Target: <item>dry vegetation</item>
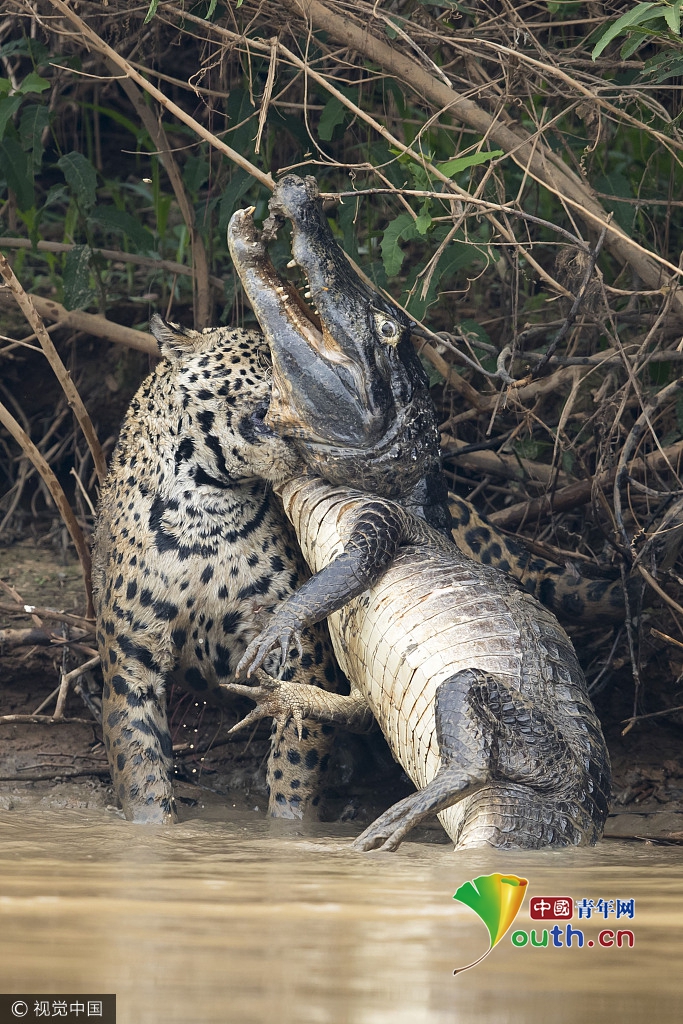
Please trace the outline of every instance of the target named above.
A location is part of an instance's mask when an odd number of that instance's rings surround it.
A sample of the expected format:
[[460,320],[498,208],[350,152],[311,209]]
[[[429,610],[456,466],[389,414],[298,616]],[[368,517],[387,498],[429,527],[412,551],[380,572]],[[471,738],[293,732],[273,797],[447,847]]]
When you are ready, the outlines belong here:
[[[663,751],[676,738],[683,666],[683,570],[679,559],[683,510],[679,470],[683,448],[683,291],[680,287],[683,55],[676,5],[663,0],[648,21],[616,34],[593,60],[596,43],[633,2],[558,3],[293,0],[193,4],[6,0],[0,25],[0,246],[5,289],[0,290],[0,413],[6,433],[0,435],[0,544],[23,540],[77,550],[88,590],[88,539],[104,453],[110,451],[123,410],[155,350],[145,325],[153,309],[195,327],[247,318],[228,259],[224,228],[235,207],[252,202],[263,217],[274,178],[286,169],[315,174],[329,201],[333,227],[354,260],[423,324],[416,338],[432,375],[453,489],[474,501],[501,528],[521,534],[542,555],[563,564],[574,561],[622,576],[630,612],[623,629],[597,628],[579,636],[579,647],[601,714],[615,729],[647,728]],[[19,603],[45,604],[38,590],[12,587],[4,573],[0,643],[24,659],[37,643],[59,654],[60,679],[54,681],[58,719],[75,669],[95,658],[89,621],[39,609],[30,622],[13,613]],[[284,241],[275,258],[287,261]]]

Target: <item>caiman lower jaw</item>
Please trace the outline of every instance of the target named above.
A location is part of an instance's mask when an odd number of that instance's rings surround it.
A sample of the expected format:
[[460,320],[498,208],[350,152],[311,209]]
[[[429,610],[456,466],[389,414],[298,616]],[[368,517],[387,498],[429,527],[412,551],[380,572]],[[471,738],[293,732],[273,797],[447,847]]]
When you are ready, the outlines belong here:
[[373,443],[384,434],[387,424],[387,410],[374,408],[371,397],[370,384],[359,365],[342,351],[325,327],[317,328],[315,315],[305,305],[292,285],[282,280],[273,266],[263,240],[258,234],[249,209],[234,213],[228,228],[228,238],[232,259],[271,350],[274,390],[266,424],[284,436],[320,444],[360,445]]

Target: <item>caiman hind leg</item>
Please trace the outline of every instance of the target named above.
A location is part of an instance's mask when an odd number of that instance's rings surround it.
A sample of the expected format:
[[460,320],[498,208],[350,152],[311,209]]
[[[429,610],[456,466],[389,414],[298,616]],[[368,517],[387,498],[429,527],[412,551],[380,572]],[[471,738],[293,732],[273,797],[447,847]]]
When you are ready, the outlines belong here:
[[[479,670],[462,670],[438,686],[435,699],[435,725],[441,760],[439,771],[426,787],[389,808],[353,844],[359,850],[395,850],[408,832],[426,818],[445,809],[466,797],[473,797],[455,846],[490,846],[523,849],[597,840],[607,813],[606,795],[590,782],[588,767],[549,717],[520,692],[506,682]],[[477,793],[492,786],[508,789],[500,806],[500,816],[491,812],[490,799],[480,801],[484,819],[477,818]],[[528,828],[527,815],[534,819],[537,827]]]
[[221,688],[229,693],[247,697],[256,702],[256,707],[229,731],[233,733],[266,717],[273,717],[275,725],[275,736],[276,742],[286,728],[295,728],[300,736],[310,719],[340,726],[351,732],[363,733],[375,728],[376,720],[365,698],[357,691],[344,695],[293,682],[288,682],[272,678],[264,670],[256,669],[254,673],[259,680],[258,685],[224,684]]

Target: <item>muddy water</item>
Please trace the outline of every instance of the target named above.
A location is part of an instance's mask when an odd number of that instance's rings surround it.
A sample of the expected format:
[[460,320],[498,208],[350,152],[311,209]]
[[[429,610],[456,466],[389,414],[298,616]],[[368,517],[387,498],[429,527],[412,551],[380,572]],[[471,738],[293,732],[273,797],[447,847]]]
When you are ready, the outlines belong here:
[[[170,830],[132,826],[105,812],[0,813],[0,991],[21,993],[117,993],[119,1024],[307,1023],[400,1024],[580,1022],[667,1022],[680,1020],[683,895],[683,850],[612,841],[592,850],[535,854],[453,853],[450,846],[407,843],[395,854],[356,855],[349,847],[354,827],[272,823],[255,814],[232,814],[230,820],[190,820]],[[469,908],[451,899],[457,887],[470,878],[497,871],[529,878],[528,896],[513,928],[528,931],[539,923],[528,920],[529,895],[635,900],[635,917],[571,923],[584,931],[584,948],[515,948],[507,935],[482,964],[454,978],[453,968],[470,962],[488,947],[487,929]],[[596,935],[604,927],[632,929],[635,947],[600,948]]]

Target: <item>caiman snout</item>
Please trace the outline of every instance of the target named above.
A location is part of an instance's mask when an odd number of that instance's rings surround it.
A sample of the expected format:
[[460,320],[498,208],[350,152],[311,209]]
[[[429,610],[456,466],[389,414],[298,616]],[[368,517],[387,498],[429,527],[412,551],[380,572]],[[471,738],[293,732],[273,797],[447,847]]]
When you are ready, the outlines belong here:
[[273,367],[271,404],[266,420],[270,427],[285,436],[341,445],[362,445],[382,435],[386,429],[386,410],[377,404],[362,367],[339,347],[327,327],[303,302],[296,288],[278,275],[252,219],[252,210],[240,210],[232,216],[228,230],[228,239],[232,258],[271,349]]
[[[439,464],[439,439],[426,376],[410,340],[411,321],[405,313],[357,273],[338,244],[324,214],[315,179],[288,175],[277,183],[270,204],[271,213],[260,236],[249,211],[237,211],[227,228],[231,255],[250,302],[272,351],[272,400],[266,423],[278,433],[295,441],[309,467],[332,481],[379,491],[387,496],[409,495]],[[265,247],[287,220],[292,224],[292,257],[305,274],[312,312],[291,283],[280,278]]]

